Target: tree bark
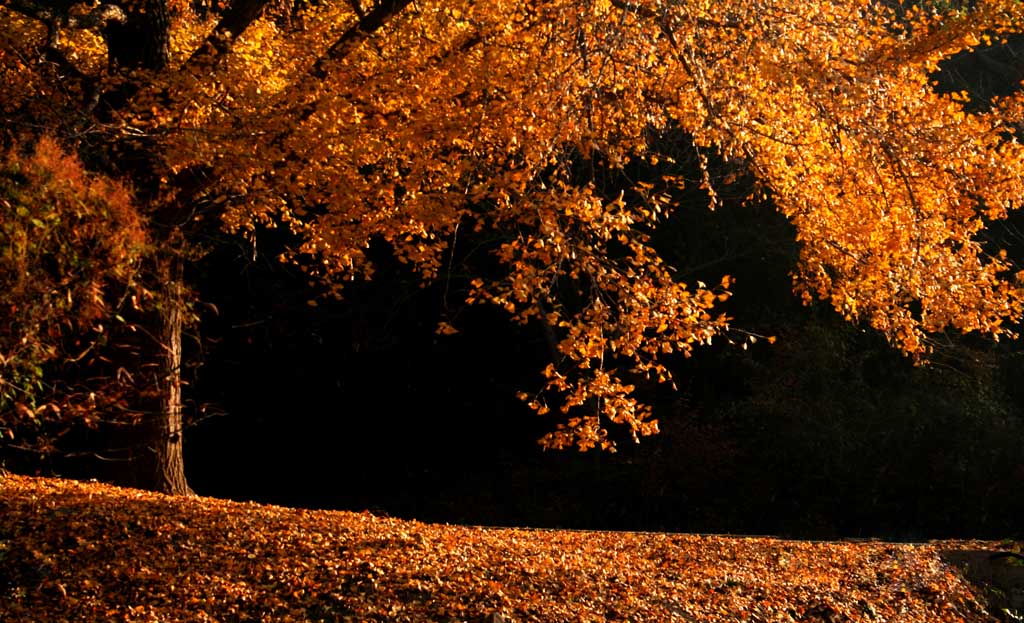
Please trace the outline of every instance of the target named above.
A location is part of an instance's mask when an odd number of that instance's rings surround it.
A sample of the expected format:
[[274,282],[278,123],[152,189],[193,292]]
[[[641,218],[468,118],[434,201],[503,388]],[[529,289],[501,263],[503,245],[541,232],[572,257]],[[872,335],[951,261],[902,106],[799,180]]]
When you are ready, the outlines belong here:
[[157,71],[164,69],[168,64],[170,56],[170,20],[167,0],[147,0],[137,4],[137,8],[129,9],[126,20],[108,22],[104,32],[111,63],[124,68],[139,68]]
[[[183,455],[182,360],[182,335],[185,316],[185,291],[180,236],[174,223],[165,221],[155,214],[153,222],[154,243],[162,247],[156,250],[153,290],[159,293],[152,325],[149,346],[143,349],[146,368],[154,371],[146,380],[151,385],[143,391],[144,425],[141,431],[144,436],[144,457],[136,467],[140,485],[153,490],[178,495],[192,495],[185,475]],[[105,32],[110,63],[124,70],[138,68],[159,72],[168,68],[170,44],[168,0],[143,0],[128,7],[126,21],[108,23]],[[144,198],[155,196],[158,188],[151,154],[139,153],[135,163],[126,151],[120,158],[128,163],[136,188]],[[108,94],[108,105],[115,108],[130,106],[130,99],[143,85],[129,84],[116,93]]]
[[183,259],[171,251],[158,258],[158,276],[163,281],[161,302],[158,310],[161,328],[157,345],[159,352],[157,359],[157,410],[153,417],[148,447],[152,455],[154,468],[152,488],[158,491],[178,495],[193,495],[185,476],[183,456],[183,415],[181,391],[182,333],[185,311]]

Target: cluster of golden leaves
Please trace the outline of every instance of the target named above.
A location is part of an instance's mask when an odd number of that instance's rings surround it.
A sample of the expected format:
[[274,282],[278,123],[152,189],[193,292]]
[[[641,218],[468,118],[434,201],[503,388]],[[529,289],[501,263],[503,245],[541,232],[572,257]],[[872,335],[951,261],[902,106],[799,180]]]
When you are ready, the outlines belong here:
[[[7,475],[0,482],[0,618],[10,623],[77,621],[187,622],[220,621],[408,621],[493,623],[646,621],[791,623],[796,622],[980,623],[994,621],[970,585],[938,557],[939,544],[837,543],[653,533],[625,533],[483,528],[425,524],[350,512],[310,511],[202,498],[182,498],[88,483]],[[942,542],[942,549],[976,548],[993,544]]]
[[[663,191],[673,180],[646,179],[608,189],[592,171],[609,169],[628,182],[628,166],[670,160],[653,137],[667,130],[686,132],[702,156],[722,156],[752,172],[759,186],[751,199],[767,198],[795,224],[802,247],[796,288],[808,300],[825,299],[849,319],[867,321],[910,355],[927,354],[926,333],[950,328],[1004,335],[1022,312],[1022,288],[1007,259],[978,242],[986,220],[1004,217],[1024,197],[1024,154],[1019,143],[1020,93],[979,112],[965,108],[964,96],[936,94],[930,76],[945,58],[1024,27],[1024,8],[1017,0],[980,0],[957,12],[898,9],[874,0],[831,0],[809,4],[783,0],[564,0],[493,2],[418,0],[337,48],[362,18],[346,3],[312,3],[289,25],[268,17],[251,24],[212,69],[169,71],[135,101],[139,116],[123,116],[121,132],[146,134],[161,152],[171,201],[177,175],[202,168],[206,186],[186,202],[220,206],[226,227],[251,233],[260,225],[287,225],[304,241],[292,256],[337,283],[373,272],[364,252],[371,240],[382,239],[428,280],[438,275],[461,225],[498,232],[504,276],[475,280],[471,299],[499,304],[519,321],[539,320],[558,333],[557,355],[547,373],[547,392],[573,420],[544,441],[551,446],[612,447],[605,424],[622,423],[635,439],[658,430],[650,412],[631,397],[630,374],[671,382],[664,355],[684,353],[728,330],[728,319],[712,308],[728,295],[729,277],[716,288],[679,283],[646,236],[670,206]],[[182,67],[214,25],[180,8],[172,35],[174,63]],[[706,168],[702,185],[715,204],[717,194]],[[547,399],[526,397],[538,412],[547,409]]]
[[[621,423],[636,437],[658,430],[650,412],[634,400],[620,369],[669,381],[671,377],[657,356],[706,343],[729,326],[711,307],[728,293],[728,279],[716,290],[678,283],[643,234],[668,207],[638,181],[629,199],[604,195],[594,180],[579,179],[580,163],[597,158],[614,169],[637,159],[658,162],[650,132],[677,126],[692,135],[698,147],[746,164],[775,204],[798,227],[802,256],[796,287],[805,297],[826,299],[851,320],[865,319],[909,354],[926,353],[925,333],[949,328],[998,334],[1021,313],[1021,288],[1004,257],[986,253],[976,236],[987,219],[1003,217],[1024,195],[1024,158],[1004,101],[988,112],[967,112],[962,96],[936,94],[929,78],[941,59],[1022,26],[1019,2],[981,2],[962,14],[895,13],[866,0],[793,5],[786,1],[687,3],[560,0],[540,3],[419,2],[354,54],[331,66],[327,78],[309,90],[302,48],[291,48],[269,79],[266,54],[253,54],[252,79],[222,81],[233,103],[211,127],[246,130],[196,147],[195,138],[180,149],[200,161],[218,161],[217,176],[245,201],[227,216],[234,227],[283,219],[307,236],[302,252],[317,259],[324,274],[346,275],[368,269],[363,252],[370,238],[383,237],[428,279],[438,275],[446,245],[461,222],[505,233],[499,256],[509,272],[500,281],[474,281],[473,299],[495,302],[521,321],[539,319],[560,331],[559,360],[545,372],[561,411],[576,415],[544,440],[548,446],[613,447],[603,423]],[[313,40],[281,34],[274,42],[316,47]],[[324,30],[338,22],[327,9],[312,16]],[[585,302],[571,307],[562,303],[567,290]],[[544,397],[527,397],[538,412],[548,408]],[[325,208],[314,218],[307,211],[311,205]]]
[[[965,50],[1006,29],[1020,31],[1024,24],[1021,3],[984,2],[964,17],[941,16],[912,11],[899,23],[886,13],[872,15],[867,3],[821,3],[802,11],[803,27],[782,33],[773,19],[746,31],[752,52],[741,60],[723,59],[725,73],[748,72],[725,99],[707,83],[708,104],[723,113],[709,140],[750,161],[778,207],[797,226],[802,247],[797,287],[808,298],[826,299],[850,320],[864,319],[910,355],[926,354],[925,333],[950,329],[1004,335],[1003,321],[1020,318],[1022,293],[1019,275],[1008,275],[1011,265],[993,249],[984,249],[977,237],[987,220],[1002,218],[1021,202],[1024,153],[1018,139],[1019,125],[1002,107],[1020,100],[1020,93],[986,112],[967,112],[967,94],[937,95],[930,75],[950,53]],[[764,97],[765,92],[785,103],[784,107]]]

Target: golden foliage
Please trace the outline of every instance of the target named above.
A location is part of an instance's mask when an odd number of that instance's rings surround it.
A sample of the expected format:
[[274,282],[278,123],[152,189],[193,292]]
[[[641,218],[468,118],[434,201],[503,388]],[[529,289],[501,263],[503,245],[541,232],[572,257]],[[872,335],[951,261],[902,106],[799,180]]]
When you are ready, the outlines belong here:
[[[802,251],[794,286],[806,301],[825,300],[848,319],[869,323],[911,356],[927,355],[927,333],[951,329],[1009,336],[1022,311],[1022,288],[1008,258],[983,246],[979,236],[988,223],[1018,206],[1024,190],[1020,91],[984,111],[969,109],[962,94],[937,94],[930,77],[943,59],[1023,28],[1024,8],[1017,0],[980,0],[961,10],[895,9],[871,0],[670,2],[663,0],[570,0],[487,2],[425,0],[360,15],[343,3],[308,5],[290,25],[265,17],[248,26],[223,57],[197,71],[189,59],[211,26],[187,11],[177,13],[172,66],[107,127],[109,141],[144,135],[165,184],[163,200],[214,209],[228,229],[253,233],[257,225],[288,226],[303,242],[291,257],[336,284],[373,270],[364,252],[372,239],[383,239],[427,280],[437,277],[456,229],[464,224],[499,233],[502,276],[476,279],[469,299],[499,304],[518,322],[541,321],[558,334],[557,358],[546,371],[546,395],[526,398],[540,412],[552,398],[569,421],[545,439],[547,446],[612,447],[605,424],[623,424],[634,439],[658,430],[649,410],[632,399],[628,373],[670,382],[665,355],[689,352],[728,330],[728,321],[714,306],[729,296],[729,277],[715,288],[680,283],[652,247],[647,233],[672,206],[656,188],[678,183],[669,179],[610,189],[593,176],[595,166],[622,173],[633,163],[671,160],[654,137],[664,130],[684,130],[700,152],[705,171],[702,186],[715,205],[717,189],[705,167],[712,153],[755,175],[754,198],[767,197],[796,227]],[[25,59],[34,41],[4,25],[4,59]],[[199,169],[202,184],[175,185]],[[47,84],[17,85],[38,97]]]
[[113,620],[176,622],[242,620],[305,621],[475,621],[527,623],[558,621],[700,621],[705,623],[816,621],[919,623],[987,623],[994,620],[976,589],[944,562],[939,553],[1001,548],[1007,543],[950,541],[941,543],[823,542],[657,533],[500,529],[428,524],[350,512],[301,510],[205,498],[170,497],[100,484],[0,475],[0,553],[0,617],[10,623],[68,619],[86,623]]

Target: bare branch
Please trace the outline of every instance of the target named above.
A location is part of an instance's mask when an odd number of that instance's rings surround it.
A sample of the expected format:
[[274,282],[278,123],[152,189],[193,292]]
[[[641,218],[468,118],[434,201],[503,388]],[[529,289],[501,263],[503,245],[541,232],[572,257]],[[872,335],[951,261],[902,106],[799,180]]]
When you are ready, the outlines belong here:
[[381,0],[374,9],[360,18],[358,22],[344,33],[331,45],[323,56],[314,64],[313,71],[314,75],[321,78],[327,75],[326,66],[329,62],[342,60],[357,47],[362,41],[376,32],[409,5],[412,4],[412,0]]
[[366,16],[365,12],[362,7],[360,0],[349,0],[349,3],[356,14],[360,20],[364,19]]
[[[611,4],[620,10],[632,13],[639,17],[647,19],[657,19],[662,16],[655,11],[630,0],[611,0]],[[717,21],[701,17],[696,17],[695,21],[697,25],[703,28],[714,28],[737,29],[742,27],[739,22],[730,20],[726,21]]]
[[123,24],[127,21],[127,16],[121,7],[111,4],[101,4],[85,15],[77,16],[68,16],[65,26],[74,29],[94,29],[103,28],[111,22]]
[[3,0],[2,6],[31,18],[48,23],[58,18],[60,14],[53,7],[41,5],[31,0]]
[[198,49],[194,51],[182,69],[188,71],[194,71],[212,64],[230,50],[232,42],[256,20],[270,3],[269,0],[235,0],[223,15],[211,34]]
[[3,0],[2,6],[26,16],[51,24],[56,22],[60,27],[87,30],[102,28],[111,22],[123,23],[128,19],[122,8],[112,4],[101,4],[84,15],[71,15],[52,6],[47,6],[31,0]]

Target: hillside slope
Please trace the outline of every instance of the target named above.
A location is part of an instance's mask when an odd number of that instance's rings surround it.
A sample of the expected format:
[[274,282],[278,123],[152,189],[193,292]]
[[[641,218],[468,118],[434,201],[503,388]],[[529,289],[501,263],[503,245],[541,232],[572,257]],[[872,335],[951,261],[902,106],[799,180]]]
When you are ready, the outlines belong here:
[[414,621],[488,623],[585,621],[782,622],[889,622],[940,623],[992,621],[980,596],[939,554],[950,549],[975,550],[995,544],[967,543],[894,544],[878,542],[830,543],[672,534],[550,531],[433,525],[349,512],[308,511],[203,498],[179,498],[91,483],[8,475],[0,480],[0,622],[89,621]]

